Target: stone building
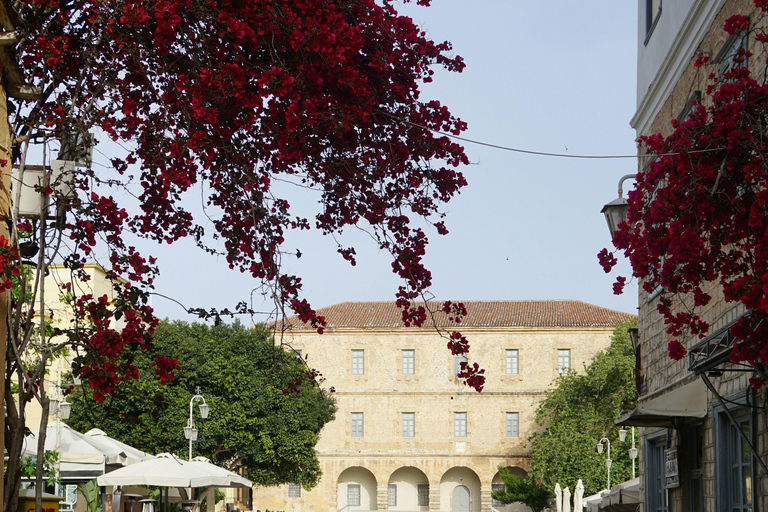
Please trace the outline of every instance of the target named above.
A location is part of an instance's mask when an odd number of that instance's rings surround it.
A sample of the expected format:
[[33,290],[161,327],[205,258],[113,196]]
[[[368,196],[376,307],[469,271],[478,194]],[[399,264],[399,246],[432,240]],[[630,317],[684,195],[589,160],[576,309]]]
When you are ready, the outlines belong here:
[[[460,357],[452,355],[434,327],[405,328],[393,302],[342,303],[319,310],[329,323],[323,336],[292,318],[283,339],[327,379],[323,386],[335,388],[338,410],[335,420],[324,427],[317,449],[323,473],[319,486],[308,492],[294,485],[254,489],[252,510],[317,511],[395,510],[412,511],[490,511],[492,489],[501,483],[497,468],[503,465],[524,476],[530,465],[525,439],[535,430],[534,415],[537,405],[559,373],[567,368],[579,370],[600,350],[608,346],[615,324],[633,316],[577,301],[465,301],[469,313],[459,328],[470,341],[469,362],[478,362],[486,371],[487,382],[481,394],[463,385],[455,376]],[[434,314],[437,327],[453,330],[442,313]],[[440,309],[436,302],[429,309]]]
[[[719,287],[712,285],[709,291],[713,299],[700,316],[711,325],[709,336],[701,340],[694,335],[683,341],[689,356],[675,362],[668,356],[667,345],[671,338],[666,332],[663,318],[657,311],[658,293],[647,293],[640,287],[637,356],[639,396],[637,409],[615,420],[618,425],[641,427],[640,473],[641,483],[641,512],[687,512],[714,511],[744,512],[765,509],[768,490],[765,470],[761,465],[766,458],[765,391],[757,393],[747,385],[751,373],[729,363],[728,355],[734,343],[728,329],[744,313],[743,308],[726,302]],[[679,0],[672,2],[657,0],[638,0],[638,72],[637,109],[631,123],[638,136],[672,132],[671,119],[685,119],[694,100],[701,98],[710,73],[721,73],[733,64],[732,57],[741,48],[753,48],[755,34],[743,32],[729,36],[723,29],[725,20],[735,14],[751,15],[756,11],[752,0]],[[749,60],[755,76],[762,76],[765,54],[756,54]],[[697,68],[693,65],[700,54],[711,58],[707,68]],[[640,169],[648,165],[647,159],[640,159]]]

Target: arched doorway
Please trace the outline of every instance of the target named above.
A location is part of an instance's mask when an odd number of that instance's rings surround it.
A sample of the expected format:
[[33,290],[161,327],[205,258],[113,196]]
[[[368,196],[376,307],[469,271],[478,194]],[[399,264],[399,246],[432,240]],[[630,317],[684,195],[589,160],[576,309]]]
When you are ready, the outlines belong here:
[[[445,472],[441,478],[440,485],[440,505],[439,510],[446,511],[462,510],[466,512],[472,511],[477,512],[481,511],[481,483],[477,473],[468,467],[456,466]],[[469,502],[466,508],[463,504],[466,499]],[[455,492],[456,487],[462,487],[464,488]],[[458,503],[454,501],[458,499]],[[456,508],[457,504],[460,508]]]
[[454,488],[452,494],[452,500],[451,512],[470,512],[470,491],[468,487],[464,485],[459,485]]

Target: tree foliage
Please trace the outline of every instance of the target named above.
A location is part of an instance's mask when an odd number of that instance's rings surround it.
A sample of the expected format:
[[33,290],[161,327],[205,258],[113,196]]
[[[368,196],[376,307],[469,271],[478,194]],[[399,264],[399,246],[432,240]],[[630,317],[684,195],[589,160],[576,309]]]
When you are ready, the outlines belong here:
[[247,477],[262,485],[292,482],[311,488],[318,482],[321,473],[314,448],[323,425],[332,419],[335,411],[334,400],[320,388],[311,371],[294,353],[273,345],[270,332],[263,325],[248,330],[239,323],[215,325],[160,322],[155,333],[155,346],[179,360],[181,367],[175,379],[164,386],[151,377],[151,360],[143,354],[137,354],[135,363],[141,370],[139,379],[116,391],[103,403],[93,401],[89,393],[75,393],[71,425],[82,431],[97,427],[120,440],[150,453],[173,452],[186,459],[189,445],[182,432],[188,418],[190,401],[198,385],[210,409],[209,419],[201,420],[196,403],[193,416],[200,435],[193,444],[194,456],[202,455],[233,470],[244,469]]
[[554,389],[540,404],[536,413],[536,422],[545,427],[544,431],[533,434],[530,438],[531,469],[529,475],[542,482],[546,489],[553,489],[556,483],[574,488],[578,479],[582,479],[586,495],[594,494],[605,488],[607,476],[605,462],[608,453],[598,454],[596,448],[599,440],[607,436],[612,446],[612,482],[617,483],[630,478],[631,463],[628,454],[629,442],[619,443],[618,430],[613,424],[613,419],[634,406],[637,398],[634,374],[635,361],[627,329],[637,322],[633,320],[617,324],[610,346],[597,354],[585,368],[583,374],[572,371],[556,380]]
[[492,498],[504,504],[519,502],[531,508],[535,512],[540,512],[547,507],[550,498],[552,494],[544,485],[536,482],[531,478],[525,479],[519,476],[512,474],[507,468],[499,466],[499,475],[505,485],[505,491],[493,491]]
[[[735,15],[726,20],[724,30],[734,38],[756,43],[736,50],[725,74],[719,74],[719,63],[711,62],[707,55],[700,55],[693,65],[698,68],[701,82],[708,75],[709,84],[701,100],[695,103],[688,119],[672,121],[672,133],[667,136],[657,134],[641,137],[640,141],[652,160],[648,168],[637,174],[635,189],[629,193],[628,221],[620,224],[612,242],[629,258],[635,276],[643,280],[643,289],[660,294],[657,307],[667,325],[669,355],[677,361],[688,351],[681,341],[704,338],[711,326],[699,315],[713,300],[713,286],[721,287],[723,300],[743,307],[748,313],[730,329],[737,341],[730,355],[731,362],[751,365],[758,373],[750,382],[758,388],[765,384],[768,355],[768,228],[768,170],[766,128],[768,121],[768,88],[763,71],[766,42],[765,15],[768,3],[763,0],[755,0],[756,9],[749,16]],[[601,262],[608,272],[615,260],[603,249]],[[754,63],[750,49],[762,57]]]
[[[5,395],[6,405],[18,400],[21,410],[8,410],[5,436],[10,460],[5,476],[4,509],[14,510],[19,480],[18,461],[26,427],[23,409],[28,400],[38,399],[43,407],[42,433],[46,430],[48,399],[43,381],[48,360],[67,349],[74,356],[74,373],[85,380],[95,400],[102,400],[139,377],[140,351],[152,351],[152,335],[158,321],[148,303],[159,270],[153,257],[139,252],[130,242],[137,236],[168,244],[190,236],[199,246],[254,279],[254,287],[273,300],[276,315],[295,314],[322,332],[325,321],[302,296],[302,277],[283,272],[282,262],[302,252],[284,247],[288,231],[314,229],[339,240],[338,254],[355,265],[355,248],[341,244],[343,231],[357,227],[369,231],[379,248],[392,255],[392,271],[403,280],[395,294],[405,325],[423,325],[430,313],[415,302],[427,293],[432,277],[424,262],[429,234],[446,234],[443,206],[467,184],[458,166],[469,163],[462,147],[444,134],[460,134],[467,126],[438,101],[420,98],[420,86],[432,80],[435,66],[459,73],[465,65],[446,42],[434,42],[407,17],[398,15],[392,0],[160,0],[17,0],[8,18],[16,25],[16,57],[33,93],[8,107],[13,134],[12,162],[0,161],[4,169],[17,164],[20,175],[38,165],[45,169],[38,181],[22,188],[36,196],[43,211],[22,217],[15,203],[10,239],[0,239],[0,289],[6,291],[23,258],[35,269],[29,294],[24,286],[12,304],[5,378],[18,378],[19,396]],[[85,279],[84,266],[97,261],[106,269],[116,297],[75,292],[73,284]],[[64,294],[75,322],[48,334],[39,304]],[[295,212],[284,192],[292,186],[316,192],[317,205],[309,218]],[[220,312],[189,304],[187,310],[218,321],[223,314],[253,314],[253,306],[245,300]],[[73,274],[51,290],[42,290],[49,264],[62,261]],[[173,377],[176,361],[157,352],[151,372],[164,382]],[[96,147],[112,165],[97,167],[87,158],[89,142],[95,134],[114,142]],[[458,332],[443,332],[453,353],[468,353],[468,341]],[[465,367],[461,374],[470,386],[482,390],[483,374],[476,364]],[[197,219],[187,201],[201,197],[204,213]]]

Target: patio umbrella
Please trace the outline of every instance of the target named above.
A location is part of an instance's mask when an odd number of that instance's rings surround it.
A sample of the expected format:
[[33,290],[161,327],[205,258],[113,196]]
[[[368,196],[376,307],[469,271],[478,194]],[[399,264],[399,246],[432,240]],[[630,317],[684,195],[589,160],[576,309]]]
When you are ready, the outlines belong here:
[[574,512],[583,512],[584,505],[583,502],[583,498],[584,488],[583,483],[581,479],[579,479],[574,493]]
[[571,493],[568,487],[566,487],[563,491],[563,501],[562,506],[563,512],[570,512],[571,510],[571,502],[570,504]]
[[205,470],[227,479],[228,483],[227,487],[238,487],[249,488],[253,486],[252,482],[244,477],[233,472],[212,464],[206,457],[199,456],[193,458],[190,464],[197,466],[199,466]]
[[555,488],[556,504],[556,508],[557,512],[562,512],[562,491],[560,486],[557,482]]
[[110,437],[102,430],[94,428],[84,434],[88,441],[102,451],[107,457],[106,464],[115,464],[126,465],[139,462],[153,458],[153,456],[115,439]]
[[[82,434],[60,421],[55,421],[48,424],[46,431],[45,450],[58,451],[60,455],[60,469],[62,478],[83,478],[88,479],[93,478],[104,473],[106,460],[105,453],[94,445]],[[39,431],[35,431],[26,437],[23,456],[36,456]]]
[[226,471],[211,464],[195,463],[182,460],[172,454],[162,453],[153,458],[124,467],[98,477],[97,482],[99,486],[124,486],[133,485],[187,488],[210,487],[228,487],[242,485],[218,470]]

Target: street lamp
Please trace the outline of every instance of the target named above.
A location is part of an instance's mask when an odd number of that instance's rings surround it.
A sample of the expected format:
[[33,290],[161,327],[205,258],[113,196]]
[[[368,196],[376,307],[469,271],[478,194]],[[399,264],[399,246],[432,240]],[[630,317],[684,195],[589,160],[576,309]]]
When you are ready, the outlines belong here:
[[597,450],[600,455],[603,451],[603,444],[607,444],[607,458],[605,463],[607,470],[607,489],[610,490],[610,472],[612,463],[611,454],[611,445],[610,441],[607,437],[603,437],[597,444]]
[[189,440],[189,460],[192,461],[192,443],[197,440],[198,434],[198,430],[195,426],[193,418],[193,405],[195,401],[203,401],[199,406],[201,418],[206,419],[209,413],[209,405],[205,403],[205,399],[200,393],[200,387],[196,386],[196,394],[191,398],[189,408],[189,416],[187,426],[183,428],[184,432],[185,438]]
[[618,198],[605,205],[601,211],[605,216],[612,238],[619,223],[625,221],[627,217],[628,207],[627,199],[623,197],[623,183],[625,180],[635,178],[636,174],[629,174],[624,176],[619,180],[618,189]]
[[[638,451],[635,445],[635,430],[634,425],[631,429],[632,437],[632,447],[628,450],[630,459],[632,460],[632,477],[634,480],[636,474],[635,469],[636,459],[638,455]],[[619,441],[624,442],[626,438],[627,431],[623,428],[619,430]]]

